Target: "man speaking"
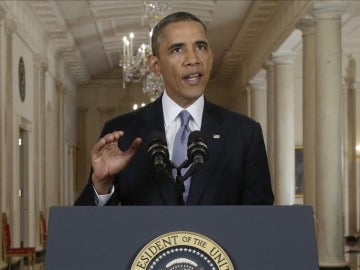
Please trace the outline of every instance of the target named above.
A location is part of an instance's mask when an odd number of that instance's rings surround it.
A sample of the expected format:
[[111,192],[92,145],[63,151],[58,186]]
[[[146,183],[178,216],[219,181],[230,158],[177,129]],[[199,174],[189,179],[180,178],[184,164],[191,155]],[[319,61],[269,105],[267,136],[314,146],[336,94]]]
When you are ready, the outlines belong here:
[[[152,55],[149,59],[150,68],[157,75],[162,75],[165,83],[165,91],[159,99],[140,109],[111,119],[104,126],[100,138],[91,150],[92,169],[88,184],[77,199],[74,205],[218,205],[273,204],[274,198],[272,190],[266,152],[260,124],[243,115],[226,110],[206,100],[204,94],[213,64],[213,52],[208,39],[206,26],[194,15],[184,12],[178,12],[169,15],[160,21],[153,30],[152,41]],[[156,154],[150,138],[155,131],[159,135],[156,139],[163,142],[156,145]],[[195,131],[201,131],[201,135],[197,135],[197,140],[194,151],[194,142],[189,142],[189,135]]]

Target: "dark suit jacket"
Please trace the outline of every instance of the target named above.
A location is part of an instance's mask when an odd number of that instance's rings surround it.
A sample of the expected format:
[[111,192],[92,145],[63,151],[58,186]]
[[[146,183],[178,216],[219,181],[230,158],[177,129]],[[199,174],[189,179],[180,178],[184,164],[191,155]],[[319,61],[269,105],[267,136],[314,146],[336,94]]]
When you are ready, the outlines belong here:
[[[274,199],[271,186],[267,157],[261,128],[259,124],[246,116],[228,111],[205,100],[201,131],[208,145],[209,158],[202,170],[193,175],[187,205],[228,205],[251,204],[273,204]],[[107,205],[172,205],[176,205],[176,194],[174,182],[164,175],[155,171],[148,156],[146,142],[149,135],[155,131],[160,131],[165,135],[161,97],[152,103],[138,110],[113,118],[105,124],[101,136],[116,130],[123,130],[125,134],[119,141],[119,148],[126,151],[136,137],[141,137],[144,141],[127,167],[114,178],[115,191]],[[75,203],[75,205],[96,205],[96,198],[90,177],[89,182]]]

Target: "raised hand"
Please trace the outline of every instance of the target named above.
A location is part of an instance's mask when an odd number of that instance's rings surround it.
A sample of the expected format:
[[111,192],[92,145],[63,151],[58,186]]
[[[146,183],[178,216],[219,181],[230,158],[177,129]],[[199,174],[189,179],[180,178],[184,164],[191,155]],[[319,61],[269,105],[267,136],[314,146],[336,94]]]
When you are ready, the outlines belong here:
[[93,168],[92,180],[95,187],[99,195],[108,193],[109,189],[112,187],[113,183],[114,176],[125,168],[137,150],[141,143],[141,138],[136,138],[133,142],[131,146],[126,151],[122,151],[118,146],[118,140],[124,135],[124,131],[115,131],[110,133],[99,139],[97,143],[93,147],[91,151],[92,168]]

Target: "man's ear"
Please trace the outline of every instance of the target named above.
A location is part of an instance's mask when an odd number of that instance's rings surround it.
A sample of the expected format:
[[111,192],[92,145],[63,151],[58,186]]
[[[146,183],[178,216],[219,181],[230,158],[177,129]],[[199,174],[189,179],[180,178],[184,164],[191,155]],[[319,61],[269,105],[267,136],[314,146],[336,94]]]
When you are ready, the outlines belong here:
[[148,58],[148,64],[150,68],[150,69],[155,75],[159,76],[161,75],[159,59],[157,56],[150,55]]

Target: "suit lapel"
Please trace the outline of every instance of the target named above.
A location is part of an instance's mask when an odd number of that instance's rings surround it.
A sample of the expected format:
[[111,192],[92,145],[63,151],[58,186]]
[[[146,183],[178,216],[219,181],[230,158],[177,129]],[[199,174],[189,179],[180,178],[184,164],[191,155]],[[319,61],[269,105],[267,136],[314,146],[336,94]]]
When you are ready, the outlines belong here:
[[188,200],[187,204],[192,205],[197,204],[201,198],[209,181],[218,161],[219,156],[223,143],[224,128],[223,127],[223,116],[218,108],[214,105],[206,101],[205,100],[201,131],[207,143],[208,148],[209,158],[204,168],[200,171],[196,173],[192,176],[190,191]]

